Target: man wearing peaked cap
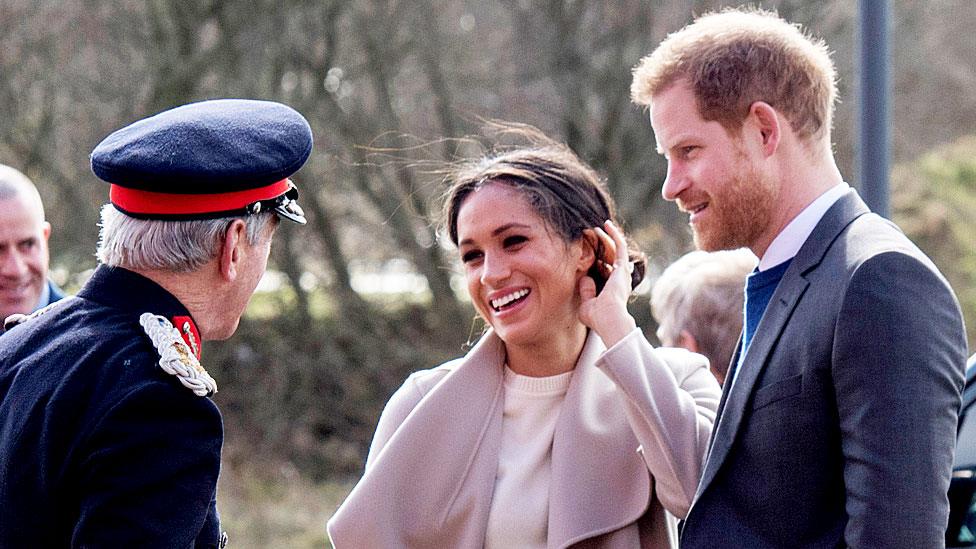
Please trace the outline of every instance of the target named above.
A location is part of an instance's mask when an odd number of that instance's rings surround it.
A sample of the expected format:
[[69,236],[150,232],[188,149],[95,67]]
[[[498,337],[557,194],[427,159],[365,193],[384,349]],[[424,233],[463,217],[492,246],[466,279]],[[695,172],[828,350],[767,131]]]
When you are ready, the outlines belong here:
[[210,397],[218,388],[202,364],[201,342],[230,337],[266,267],[272,236],[280,219],[306,223],[290,176],[302,166],[311,152],[312,136],[305,118],[284,104],[250,100],[214,100],[185,105],[136,122],[109,135],[91,153],[93,173],[110,184],[110,203],[102,208],[97,270],[78,294],[26,317],[10,318],[0,344],[0,547],[223,547],[227,538],[220,533],[215,501],[223,432],[220,413]]
[[100,178],[111,184],[110,197],[115,209],[132,217],[146,219],[210,219],[252,214],[269,207],[283,217],[304,225],[305,219],[295,201],[298,193],[287,178],[302,166],[311,152],[312,138],[308,124],[300,114],[283,104],[249,100],[214,100],[182,106],[134,123],[106,137],[91,154],[92,171]]

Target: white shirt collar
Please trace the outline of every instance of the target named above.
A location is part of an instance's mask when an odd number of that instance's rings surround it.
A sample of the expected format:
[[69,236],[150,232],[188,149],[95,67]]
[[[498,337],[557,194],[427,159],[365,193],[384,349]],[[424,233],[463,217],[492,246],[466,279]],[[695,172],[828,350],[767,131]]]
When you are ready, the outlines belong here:
[[852,189],[847,183],[841,182],[823,193],[803,210],[776,236],[763,255],[757,267],[760,272],[780,264],[794,257],[827,211],[835,202]]

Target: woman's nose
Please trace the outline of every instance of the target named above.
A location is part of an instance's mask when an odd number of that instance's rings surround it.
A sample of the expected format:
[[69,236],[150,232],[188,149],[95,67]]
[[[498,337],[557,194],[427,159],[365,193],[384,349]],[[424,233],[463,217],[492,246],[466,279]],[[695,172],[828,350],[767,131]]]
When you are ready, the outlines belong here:
[[483,262],[481,277],[481,281],[483,285],[490,287],[494,286],[503,281],[509,276],[510,270],[507,263],[503,257],[491,254],[485,254]]

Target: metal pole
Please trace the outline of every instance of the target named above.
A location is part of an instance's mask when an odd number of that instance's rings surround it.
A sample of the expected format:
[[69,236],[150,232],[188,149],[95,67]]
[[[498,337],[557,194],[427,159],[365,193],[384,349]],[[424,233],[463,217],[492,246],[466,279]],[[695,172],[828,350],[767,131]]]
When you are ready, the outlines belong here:
[[891,23],[890,6],[889,0],[859,0],[859,36],[857,41],[859,64],[858,139],[856,147],[857,182],[864,200],[873,211],[884,217],[889,217],[890,112],[891,69],[889,39]]

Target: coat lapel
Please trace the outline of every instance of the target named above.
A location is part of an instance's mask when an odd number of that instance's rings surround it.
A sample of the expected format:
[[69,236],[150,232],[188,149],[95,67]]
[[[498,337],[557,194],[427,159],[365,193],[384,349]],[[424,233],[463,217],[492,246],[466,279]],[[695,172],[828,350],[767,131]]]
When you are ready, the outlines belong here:
[[[779,284],[757,328],[755,336],[747,350],[734,383],[725,390],[720,405],[718,422],[715,428],[702,479],[699,485],[697,500],[714,478],[731,449],[741,425],[757,381],[769,362],[769,357],[788,322],[797,304],[809,285],[805,276],[819,265],[830,246],[843,229],[856,218],[870,211],[855,192],[851,191],[837,200],[825,214],[801,248]],[[741,339],[735,355],[734,361],[741,351]]]
[[502,420],[504,347],[497,337],[490,331],[453,371],[449,373],[419,402],[390,439],[339,511],[351,521],[364,520],[368,523],[356,524],[343,520],[345,530],[354,534],[357,528],[373,532],[371,538],[381,543],[406,544],[416,547],[424,546],[481,547],[495,478]]
[[594,365],[605,348],[601,340],[591,330],[579,359],[557,422],[552,451],[548,546],[561,548],[634,522],[648,509],[651,493],[650,475],[637,451],[638,441],[629,428],[618,428],[621,424],[628,425],[623,402],[612,381]]

